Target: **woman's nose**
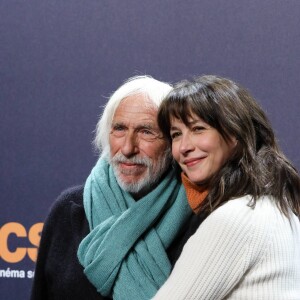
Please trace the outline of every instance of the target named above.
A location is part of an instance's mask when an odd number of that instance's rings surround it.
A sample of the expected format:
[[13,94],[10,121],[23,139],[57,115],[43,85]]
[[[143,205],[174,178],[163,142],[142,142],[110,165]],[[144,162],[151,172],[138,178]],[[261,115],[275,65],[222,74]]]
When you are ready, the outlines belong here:
[[191,138],[189,133],[186,133],[182,135],[182,137],[179,150],[180,150],[180,153],[185,154],[189,152],[194,150],[194,146]]

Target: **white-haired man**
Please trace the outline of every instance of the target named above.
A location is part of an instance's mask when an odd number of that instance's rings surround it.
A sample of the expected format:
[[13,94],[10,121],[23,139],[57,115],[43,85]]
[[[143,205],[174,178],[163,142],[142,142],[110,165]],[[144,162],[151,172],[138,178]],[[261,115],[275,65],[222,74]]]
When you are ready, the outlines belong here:
[[184,242],[178,238],[180,231],[191,214],[184,190],[172,167],[169,146],[158,127],[156,117],[159,104],[171,89],[171,85],[156,80],[148,76],[140,76],[129,79],[110,97],[97,126],[95,143],[100,150],[101,155],[83,187],[75,187],[64,192],[55,203],[45,223],[42,235],[31,299],[122,299],[135,300],[150,299],[165,281],[170,273],[172,266],[179,255]]

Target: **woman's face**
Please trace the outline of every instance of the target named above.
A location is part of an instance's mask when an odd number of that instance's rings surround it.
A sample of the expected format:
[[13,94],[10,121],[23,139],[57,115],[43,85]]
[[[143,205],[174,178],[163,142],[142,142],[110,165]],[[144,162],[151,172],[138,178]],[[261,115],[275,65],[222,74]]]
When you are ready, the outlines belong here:
[[189,126],[186,126],[180,119],[174,118],[171,119],[171,126],[170,133],[172,140],[172,155],[178,163],[183,171],[192,182],[200,185],[208,183],[212,176],[220,170],[220,169],[233,153],[237,143],[236,139],[232,138],[228,141],[225,140],[217,130],[206,123],[195,115],[193,113],[189,121]]

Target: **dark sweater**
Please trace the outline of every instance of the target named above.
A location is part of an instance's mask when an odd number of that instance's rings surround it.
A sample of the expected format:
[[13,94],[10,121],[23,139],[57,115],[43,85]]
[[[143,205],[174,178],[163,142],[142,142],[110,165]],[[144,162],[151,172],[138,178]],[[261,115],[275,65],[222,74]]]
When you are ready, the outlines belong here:
[[[90,283],[84,274],[83,269],[77,258],[77,250],[79,245],[82,240],[89,232],[89,226],[85,214],[83,206],[83,186],[72,188],[64,192],[57,200],[54,204],[45,222],[42,234],[32,290],[31,300],[44,300],[53,299],[58,300],[107,299],[111,299],[102,296],[97,292],[95,287]],[[178,258],[187,239],[195,232],[199,225],[203,221],[203,217],[193,215],[167,250],[168,256],[173,266]]]

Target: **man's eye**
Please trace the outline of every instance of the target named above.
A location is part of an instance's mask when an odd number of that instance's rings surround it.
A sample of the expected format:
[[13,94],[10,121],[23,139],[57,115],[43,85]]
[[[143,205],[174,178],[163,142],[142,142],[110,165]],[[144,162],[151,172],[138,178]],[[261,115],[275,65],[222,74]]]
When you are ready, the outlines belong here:
[[117,125],[113,126],[112,130],[115,131],[124,131],[125,129],[125,127],[120,125]]
[[140,129],[140,133],[141,133],[145,135],[154,135],[154,133],[152,131],[145,129],[141,130]]
[[124,136],[126,128],[124,126],[120,125],[116,125],[112,127],[111,134],[115,135],[113,136],[119,137]]

